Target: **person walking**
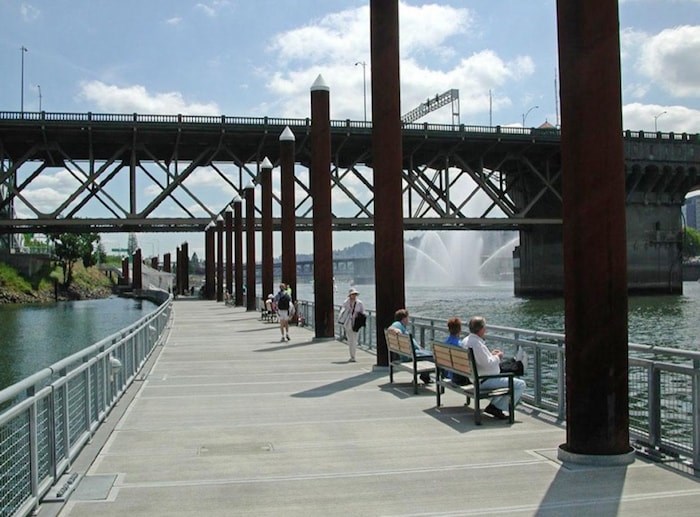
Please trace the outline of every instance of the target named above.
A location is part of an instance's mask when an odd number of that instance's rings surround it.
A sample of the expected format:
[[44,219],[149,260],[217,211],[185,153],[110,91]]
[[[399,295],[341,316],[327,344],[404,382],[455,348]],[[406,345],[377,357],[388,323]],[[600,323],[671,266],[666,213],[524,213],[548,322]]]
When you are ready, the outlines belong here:
[[287,288],[284,283],[280,283],[279,290],[274,299],[277,310],[281,334],[281,340],[282,342],[290,340],[289,331],[289,311],[291,302],[291,298],[287,292]]
[[364,303],[358,298],[359,293],[353,286],[349,291],[348,296],[344,302],[341,311],[344,318],[343,323],[347,337],[350,357],[349,362],[356,362],[356,349],[358,337],[358,331],[354,330],[358,315],[362,315],[360,318],[366,317]]

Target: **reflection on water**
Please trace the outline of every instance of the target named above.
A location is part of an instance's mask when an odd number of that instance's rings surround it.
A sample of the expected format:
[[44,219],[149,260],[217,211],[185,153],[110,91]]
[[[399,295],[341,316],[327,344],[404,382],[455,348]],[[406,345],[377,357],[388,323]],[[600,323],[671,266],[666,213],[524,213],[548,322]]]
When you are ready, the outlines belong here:
[[37,305],[0,305],[0,390],[102,339],[134,322],[154,310],[156,306],[152,302],[123,298],[111,297],[106,299],[65,302]]
[[[481,315],[494,325],[564,333],[564,299],[527,299],[514,297],[512,281],[503,281],[477,285],[448,287],[406,286],[407,307],[412,315],[442,319],[455,315],[465,320],[474,315]],[[638,296],[629,298],[629,338],[631,342],[696,350],[700,350],[698,331],[700,316],[700,282],[684,282],[684,295]],[[374,285],[356,285],[363,303],[371,309],[376,308]],[[313,301],[312,285],[298,284],[299,298]],[[343,302],[348,286],[339,286],[335,298],[336,305]]]

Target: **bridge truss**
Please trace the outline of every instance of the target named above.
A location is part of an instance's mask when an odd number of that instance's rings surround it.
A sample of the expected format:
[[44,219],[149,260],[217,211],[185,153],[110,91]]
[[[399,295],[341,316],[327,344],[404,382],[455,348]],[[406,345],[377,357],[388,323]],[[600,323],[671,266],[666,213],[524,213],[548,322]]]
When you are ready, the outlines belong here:
[[[266,156],[277,166],[279,159],[279,135],[288,126],[296,137],[296,210],[298,230],[311,230],[312,206],[308,169],[311,159],[309,119],[287,119],[191,116],[36,113],[0,113],[0,233],[88,231],[103,232],[157,232],[200,231],[229,205],[250,182],[257,183],[260,164]],[[514,229],[561,224],[561,170],[558,131],[503,127],[403,124],[404,221],[406,230]],[[371,123],[345,120],[331,122],[333,224],[335,230],[369,230],[373,228],[373,175],[383,173],[372,169]],[[643,155],[628,172],[631,198],[640,192],[679,203],[697,181],[697,157],[697,137],[658,140],[655,133],[653,144],[665,165],[649,159],[646,147],[647,134],[627,134],[633,160]],[[273,227],[280,229],[279,169],[273,170]],[[256,194],[256,214],[261,214],[260,194]]]

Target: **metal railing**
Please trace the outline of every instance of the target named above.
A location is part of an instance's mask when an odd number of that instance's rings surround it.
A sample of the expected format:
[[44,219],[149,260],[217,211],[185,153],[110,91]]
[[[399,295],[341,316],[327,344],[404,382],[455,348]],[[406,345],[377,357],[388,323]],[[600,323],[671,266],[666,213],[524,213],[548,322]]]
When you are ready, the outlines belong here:
[[70,465],[122,395],[132,383],[156,346],[163,342],[171,313],[171,294],[155,311],[116,333],[46,368],[0,392],[0,517],[25,516],[36,509],[41,499],[68,469]]
[[[637,450],[654,459],[670,463],[696,476],[700,476],[700,352],[629,343],[629,427],[632,444]],[[553,414],[562,421],[566,414],[565,369],[565,334],[498,326],[489,324],[487,341],[512,355],[520,345],[530,357],[524,378],[528,385],[522,399],[534,407]],[[418,343],[427,348],[435,341],[443,341],[448,335],[446,320],[410,316],[409,329]],[[376,317],[373,311],[368,311],[367,325],[358,334],[358,345],[369,350],[376,350]],[[299,301],[298,308],[307,326],[314,327],[314,307],[312,302]],[[335,335],[341,340],[344,333],[343,325],[336,324]],[[335,306],[336,322],[340,306]]]
[[[0,121],[27,122],[90,123],[141,124],[220,125],[261,126],[281,128],[287,127],[310,127],[311,118],[256,117],[216,115],[148,114],[126,113],[99,113],[36,112],[0,111]],[[403,129],[411,131],[434,131],[455,133],[520,135],[559,138],[560,132],[559,128],[525,128],[518,126],[488,126],[480,125],[417,123],[402,123]],[[639,131],[627,130],[623,131],[624,138],[631,140],[659,140],[693,142],[700,140],[700,133],[686,133]],[[355,121],[345,119],[329,121],[332,128],[350,128],[371,131],[372,121]]]

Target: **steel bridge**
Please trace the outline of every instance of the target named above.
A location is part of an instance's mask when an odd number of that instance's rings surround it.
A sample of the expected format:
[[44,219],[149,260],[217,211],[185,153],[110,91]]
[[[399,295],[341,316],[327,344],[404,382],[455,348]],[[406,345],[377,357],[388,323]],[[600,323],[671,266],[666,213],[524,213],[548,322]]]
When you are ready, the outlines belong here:
[[[221,184],[233,200],[249,182],[256,182],[260,163],[266,156],[276,165],[279,158],[279,136],[287,125],[296,136],[297,186],[296,214],[298,230],[310,230],[312,206],[308,177],[311,119],[125,114],[0,112],[0,233],[87,231],[112,232],[168,232],[201,230],[227,206],[212,206],[187,183],[198,169]],[[561,224],[561,194],[560,133],[555,129],[406,123],[403,127],[403,168],[405,229],[409,230],[478,229],[521,229],[541,225]],[[628,133],[624,135],[627,151],[629,195],[679,203],[697,181],[699,135]],[[331,180],[334,203],[333,225],[335,230],[367,230],[373,228],[373,174],[372,167],[371,122],[334,120],[332,126],[332,158]],[[50,210],[40,208],[27,193],[41,177],[61,170],[72,178],[74,191]],[[148,182],[153,199],[140,200],[138,188]],[[24,217],[14,217],[12,208],[18,201],[26,207]],[[177,216],[159,214],[166,204],[180,212]],[[274,195],[275,214],[280,214],[278,193]],[[274,228],[280,229],[279,217],[275,217]],[[256,213],[261,214],[258,198]]]

